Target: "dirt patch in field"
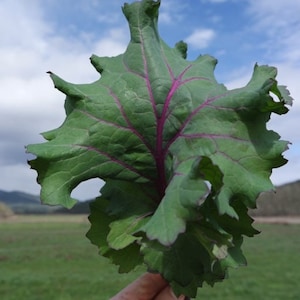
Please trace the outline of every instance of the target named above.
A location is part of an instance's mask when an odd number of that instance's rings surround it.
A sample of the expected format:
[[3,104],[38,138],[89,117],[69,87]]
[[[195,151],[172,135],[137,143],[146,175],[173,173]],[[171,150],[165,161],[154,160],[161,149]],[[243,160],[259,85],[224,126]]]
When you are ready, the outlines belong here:
[[0,217],[0,223],[46,223],[50,222],[63,223],[88,223],[88,216],[84,214],[78,214],[70,215],[72,214],[58,215],[50,215],[46,214],[48,215],[15,215],[9,218],[1,219]]
[[275,216],[273,217],[254,217],[255,222],[258,223],[277,224],[300,224],[300,216]]
[[15,222],[13,221],[17,220],[17,216],[15,215],[11,215],[13,216],[5,217],[0,217],[0,223],[11,222]]
[[[0,223],[34,223],[55,222],[66,223],[70,222],[81,223],[89,223],[88,216],[83,214],[81,215],[71,215],[15,215],[8,218],[0,218]],[[253,217],[256,223],[279,224],[300,224],[300,216],[277,216],[271,217]]]

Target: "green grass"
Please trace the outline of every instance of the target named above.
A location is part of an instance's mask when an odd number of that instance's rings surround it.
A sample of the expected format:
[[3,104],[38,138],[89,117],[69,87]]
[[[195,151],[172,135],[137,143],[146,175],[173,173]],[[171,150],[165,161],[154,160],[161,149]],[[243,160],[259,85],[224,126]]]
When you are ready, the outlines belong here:
[[[130,274],[122,275],[118,274],[115,266],[110,265],[108,261],[97,254],[97,248],[91,245],[85,234],[90,226],[84,217],[65,216],[63,217],[25,217],[12,222],[0,223],[0,298],[4,300],[72,300],[94,300],[106,300],[139,275],[142,270]],[[299,299],[300,291],[300,225],[255,225],[263,233],[252,239],[247,238],[243,248],[248,261],[248,267],[230,270],[230,278],[212,288],[206,286],[199,290],[197,299],[232,300],[261,300],[280,300]]]

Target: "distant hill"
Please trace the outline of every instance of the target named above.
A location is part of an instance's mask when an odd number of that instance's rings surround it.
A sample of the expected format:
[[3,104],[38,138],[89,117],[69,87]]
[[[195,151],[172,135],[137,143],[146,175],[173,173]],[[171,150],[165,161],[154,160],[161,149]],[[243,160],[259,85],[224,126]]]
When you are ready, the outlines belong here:
[[36,204],[39,202],[40,202],[39,196],[17,191],[10,191],[12,192],[2,191],[0,189],[0,201],[8,205],[21,204]]
[[[300,216],[300,180],[295,182],[290,183],[279,186],[276,189],[276,193],[272,192],[269,192],[261,194],[257,201],[257,209],[249,211],[252,216]],[[71,210],[58,206],[49,206],[41,204],[39,196],[17,191],[8,192],[0,190],[0,202],[2,202],[11,208],[15,214],[29,214],[56,213],[87,214],[89,213],[89,205],[90,201],[78,202]]]
[[300,216],[300,180],[279,186],[276,188],[276,192],[269,192],[261,194],[257,201],[257,209],[251,211],[251,216]]
[[90,202],[93,200],[90,200],[82,202],[77,202],[74,207],[70,208],[72,209],[63,208],[65,207],[58,208],[55,212],[55,213],[62,214],[89,214],[90,212],[90,206],[89,208]]
[[79,202],[71,209],[67,209],[61,206],[51,206],[42,204],[38,195],[34,195],[18,191],[13,191],[9,192],[0,190],[0,203],[3,203],[9,207],[14,213],[19,214],[43,214],[54,213],[85,214],[89,214],[89,201]]
[[12,209],[13,212],[17,214],[41,214],[50,213],[57,209],[57,208],[52,207],[44,205],[41,204],[39,196],[26,193],[18,191],[10,191],[12,192],[4,191],[0,190],[0,202],[1,202],[5,204]]

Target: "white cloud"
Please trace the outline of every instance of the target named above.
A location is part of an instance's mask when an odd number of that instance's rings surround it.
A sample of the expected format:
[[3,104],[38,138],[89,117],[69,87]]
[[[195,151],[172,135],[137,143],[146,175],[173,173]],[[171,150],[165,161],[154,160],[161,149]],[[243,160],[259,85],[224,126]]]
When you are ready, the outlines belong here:
[[159,22],[165,24],[169,25],[172,24],[177,24],[182,21],[185,15],[184,13],[185,9],[189,4],[185,2],[178,0],[163,0],[161,3],[160,7],[159,16]]
[[249,0],[248,14],[253,18],[253,24],[252,29],[265,34],[266,38],[265,43],[266,50],[268,54],[273,60],[292,61],[300,66],[300,21],[299,17],[300,5],[300,1],[293,1],[279,0],[275,1],[269,0],[262,0],[258,1],[254,0]]
[[109,30],[108,30],[107,34],[95,44],[94,49],[93,48],[94,53],[100,56],[115,56],[125,51],[125,45],[127,45],[129,38],[126,27],[126,31],[122,28],[113,28]]
[[193,31],[191,35],[188,36],[185,40],[187,43],[196,49],[202,49],[207,48],[216,35],[215,31],[211,29],[202,28],[198,28]]
[[[269,26],[271,23],[273,28],[278,28],[284,26],[294,20],[298,19],[299,15],[300,3],[298,0],[292,2],[288,2],[285,0],[275,0],[277,1],[269,0],[262,0],[258,1],[254,0],[248,0],[249,7],[248,11],[259,21],[258,25],[262,25],[265,27]],[[267,29],[272,30],[272,27]],[[276,20],[278,22],[273,22]]]
[[36,174],[32,170],[28,171],[28,167],[23,163],[14,164],[5,166],[1,166],[1,184],[0,188],[4,190],[13,191],[17,190],[27,192],[33,194],[38,194],[39,192],[38,186],[36,182]]

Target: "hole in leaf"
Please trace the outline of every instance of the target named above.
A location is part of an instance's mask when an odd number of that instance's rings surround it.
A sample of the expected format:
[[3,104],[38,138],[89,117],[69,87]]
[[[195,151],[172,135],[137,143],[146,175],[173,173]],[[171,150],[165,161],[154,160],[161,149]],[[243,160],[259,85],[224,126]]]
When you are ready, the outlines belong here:
[[104,181],[103,181],[98,178],[93,178],[95,179],[90,179],[81,183],[72,191],[71,196],[72,197],[81,201],[92,200],[97,197],[100,196],[100,190],[104,184]]
[[269,94],[274,101],[276,102],[280,102],[280,100],[277,95],[272,92],[269,93]]
[[211,192],[212,185],[208,180],[204,180],[205,183],[207,187],[207,191],[205,195],[203,196],[199,202],[199,205],[201,205],[206,199],[210,194]]
[[204,180],[205,184],[206,184],[208,189],[208,193],[212,192],[211,191],[212,185],[210,182],[211,181],[206,180]]

